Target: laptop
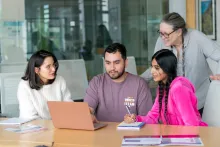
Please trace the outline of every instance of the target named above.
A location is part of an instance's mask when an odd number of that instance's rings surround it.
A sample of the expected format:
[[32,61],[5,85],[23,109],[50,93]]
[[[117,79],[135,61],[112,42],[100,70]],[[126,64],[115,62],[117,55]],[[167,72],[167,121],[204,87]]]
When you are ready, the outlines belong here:
[[93,123],[90,112],[88,104],[84,102],[67,102],[53,101],[49,101],[47,102],[51,117],[55,128],[69,129],[86,130],[96,130],[103,127],[107,126],[107,124],[97,123]]

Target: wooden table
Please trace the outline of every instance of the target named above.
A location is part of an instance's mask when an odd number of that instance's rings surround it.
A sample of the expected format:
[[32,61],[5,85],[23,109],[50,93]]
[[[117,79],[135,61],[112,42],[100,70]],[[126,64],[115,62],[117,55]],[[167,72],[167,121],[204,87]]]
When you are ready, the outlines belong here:
[[[8,144],[8,146],[22,146],[27,147],[39,145],[47,145],[51,146],[51,145],[53,141],[53,136],[54,128],[52,123],[51,120],[35,120],[35,121],[28,123],[31,124],[35,124],[43,126],[49,129],[45,130],[47,131],[33,132],[34,133],[19,134],[12,132],[6,131],[3,129],[13,127],[11,126],[6,126],[0,125],[0,147],[5,145]],[[34,144],[35,145],[30,145],[30,144]]]
[[94,131],[75,130],[61,129],[57,129],[53,127],[51,120],[35,120],[29,124],[35,124],[45,126],[49,130],[38,132],[29,133],[23,134],[18,134],[3,130],[9,126],[0,126],[0,146],[15,147],[13,146],[29,147],[39,145],[44,145],[51,146],[54,141],[54,147],[120,147],[122,140],[123,136],[128,135],[161,135],[159,134],[166,135],[190,135],[199,134],[203,142],[205,147],[220,147],[220,138],[219,140],[220,132],[220,128],[214,127],[195,127],[177,126],[155,125],[145,125],[140,131],[122,130],[116,130],[117,123],[108,123],[107,127]]

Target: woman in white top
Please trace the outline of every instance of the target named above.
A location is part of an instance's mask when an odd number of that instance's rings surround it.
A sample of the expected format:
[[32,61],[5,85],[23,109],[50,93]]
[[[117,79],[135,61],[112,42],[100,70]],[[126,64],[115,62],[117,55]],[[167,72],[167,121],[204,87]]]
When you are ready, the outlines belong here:
[[59,66],[58,62],[56,58],[53,54],[49,52],[44,50],[40,50],[33,54],[30,59],[27,66],[25,74],[19,84],[18,89],[17,95],[19,103],[20,114],[20,118],[27,118],[31,119],[34,118],[51,119],[47,104],[47,101],[72,101],[70,92],[67,87],[66,84],[65,80],[61,76],[57,76],[56,74]]

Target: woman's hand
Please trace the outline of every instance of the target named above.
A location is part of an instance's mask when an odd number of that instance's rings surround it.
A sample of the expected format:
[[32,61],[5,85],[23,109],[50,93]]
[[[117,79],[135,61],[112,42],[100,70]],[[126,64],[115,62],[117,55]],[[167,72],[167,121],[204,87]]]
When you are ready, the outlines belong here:
[[214,80],[220,80],[220,74],[218,74],[210,76],[211,79]]
[[136,115],[134,114],[126,114],[124,117],[124,122],[128,123],[132,123],[136,122]]

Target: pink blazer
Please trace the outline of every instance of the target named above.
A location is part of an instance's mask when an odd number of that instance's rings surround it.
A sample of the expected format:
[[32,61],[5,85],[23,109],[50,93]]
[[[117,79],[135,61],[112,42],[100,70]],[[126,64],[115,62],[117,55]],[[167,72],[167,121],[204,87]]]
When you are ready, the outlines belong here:
[[195,89],[191,82],[187,79],[184,77],[177,77],[171,83],[169,92],[167,108],[167,123],[164,116],[164,107],[165,103],[163,98],[162,102],[162,106],[161,115],[159,113],[159,101],[158,103],[159,94],[157,90],[157,96],[155,100],[155,102],[152,108],[146,116],[137,116],[136,118],[138,122],[143,121],[149,124],[154,124],[158,123],[158,117],[163,123],[164,124],[175,125],[196,126],[208,126],[207,123],[203,122],[201,118],[200,114],[197,109],[197,99],[195,93]]

